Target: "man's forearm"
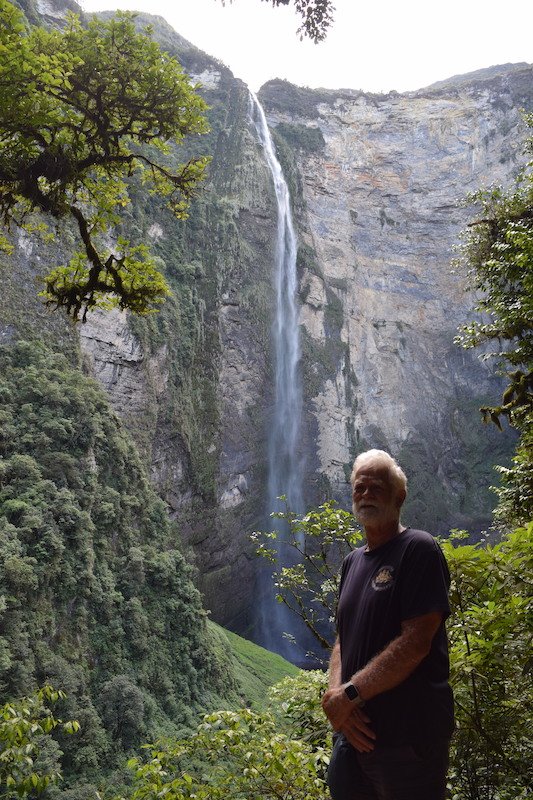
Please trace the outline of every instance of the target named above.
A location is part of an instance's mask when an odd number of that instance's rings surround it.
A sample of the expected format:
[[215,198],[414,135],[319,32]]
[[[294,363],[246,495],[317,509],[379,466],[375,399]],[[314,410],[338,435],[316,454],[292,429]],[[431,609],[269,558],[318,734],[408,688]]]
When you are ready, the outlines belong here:
[[370,700],[375,696],[396,687],[408,678],[429,652],[432,639],[442,619],[442,613],[432,613],[403,623],[401,634],[387,645],[382,652],[375,656],[367,665],[352,676],[351,680],[356,686],[360,694],[364,700]]
[[341,655],[340,644],[338,636],[331,654],[329,668],[329,678],[328,689],[337,688],[341,683],[342,672],[341,667]]
[[322,706],[334,730],[342,731],[350,743],[360,752],[370,752],[374,746],[375,735],[370,726],[370,720],[362,709],[353,706],[341,686],[342,676],[340,643],[337,639],[331,655],[329,673],[329,687],[322,699]]

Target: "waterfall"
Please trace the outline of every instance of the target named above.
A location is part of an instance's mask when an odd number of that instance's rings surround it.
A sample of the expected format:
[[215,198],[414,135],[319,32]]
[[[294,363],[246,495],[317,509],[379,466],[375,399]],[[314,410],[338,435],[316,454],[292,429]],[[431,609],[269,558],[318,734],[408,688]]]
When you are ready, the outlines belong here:
[[[298,307],[296,302],[297,282],[296,266],[297,244],[291,213],[289,190],[275,152],[263,109],[255,95],[250,92],[250,116],[264,151],[273,180],[277,204],[277,238],[275,256],[275,279],[276,303],[273,327],[274,383],[274,404],[268,439],[267,526],[279,530],[279,523],[272,525],[269,513],[285,508],[276,498],[285,494],[290,511],[303,514],[304,508],[302,485],[302,465],[298,454],[299,448],[302,396],[299,363],[300,356]],[[295,661],[298,651],[281,636],[285,632],[294,634],[297,621],[285,606],[275,600],[271,577],[264,572],[260,578],[261,607],[258,615],[257,636],[261,644]],[[278,556],[283,557],[283,544],[278,542]]]

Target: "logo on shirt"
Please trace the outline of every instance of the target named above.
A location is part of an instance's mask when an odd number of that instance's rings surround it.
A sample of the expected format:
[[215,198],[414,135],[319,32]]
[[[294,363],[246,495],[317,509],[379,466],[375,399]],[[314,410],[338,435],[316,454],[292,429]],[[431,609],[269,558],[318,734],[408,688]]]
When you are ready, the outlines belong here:
[[382,591],[390,588],[394,582],[393,571],[394,573],[394,567],[390,566],[382,566],[372,579],[372,588],[377,591]]

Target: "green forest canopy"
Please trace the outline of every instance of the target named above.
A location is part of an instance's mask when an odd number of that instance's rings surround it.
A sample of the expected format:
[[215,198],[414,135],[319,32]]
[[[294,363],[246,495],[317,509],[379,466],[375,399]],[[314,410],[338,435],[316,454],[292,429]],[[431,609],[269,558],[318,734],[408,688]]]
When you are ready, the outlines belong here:
[[58,705],[61,717],[80,721],[81,731],[77,737],[59,737],[67,774],[88,780],[123,759],[125,751],[150,737],[177,732],[204,710],[234,696],[236,687],[227,644],[209,627],[191,571],[181,552],[179,532],[150,484],[131,439],[123,429],[101,388],[60,354],[50,352],[43,344],[21,342],[0,348],[0,612],[2,623],[0,642],[0,682],[3,698],[21,697],[47,681],[68,694]]
[[[136,179],[161,198],[178,219],[185,216],[189,200],[204,175],[208,159],[198,156],[179,164],[175,149],[187,136],[206,132],[205,103],[193,88],[178,62],[167,54],[150,37],[150,29],[137,33],[131,14],[120,14],[106,22],[93,17],[86,28],[71,13],[63,30],[26,27],[23,14],[7,0],[0,0],[0,217],[7,229],[17,226],[46,235],[57,225],[69,221],[77,230],[79,244],[66,265],[58,265],[46,275],[44,296],[51,304],[65,308],[74,319],[84,319],[90,307],[117,305],[143,314],[162,300],[169,290],[146,245],[120,236],[111,244],[121,208],[130,203],[130,182]],[[3,235],[3,245],[9,247],[8,239]]]

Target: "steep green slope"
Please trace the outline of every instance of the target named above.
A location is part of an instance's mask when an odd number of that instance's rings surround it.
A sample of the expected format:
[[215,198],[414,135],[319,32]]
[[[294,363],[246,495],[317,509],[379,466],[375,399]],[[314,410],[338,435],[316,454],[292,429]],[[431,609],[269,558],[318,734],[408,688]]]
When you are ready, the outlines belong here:
[[67,774],[97,775],[102,768],[122,760],[124,752],[157,735],[171,733],[193,721],[201,710],[238,702],[231,660],[219,634],[206,624],[206,616],[180,548],[179,535],[149,483],[135,449],[99,387],[59,354],[51,352],[42,343],[17,343],[0,347],[0,592],[1,596],[0,681],[2,698],[23,694],[47,680],[68,693],[60,715],[80,719],[81,734],[61,741]]
[[209,624],[225,636],[231,650],[232,663],[238,688],[238,694],[244,704],[257,708],[263,708],[266,704],[267,689],[287,676],[295,676],[300,670],[292,664],[277,654],[273,653],[234,633],[221,628],[213,623]]

